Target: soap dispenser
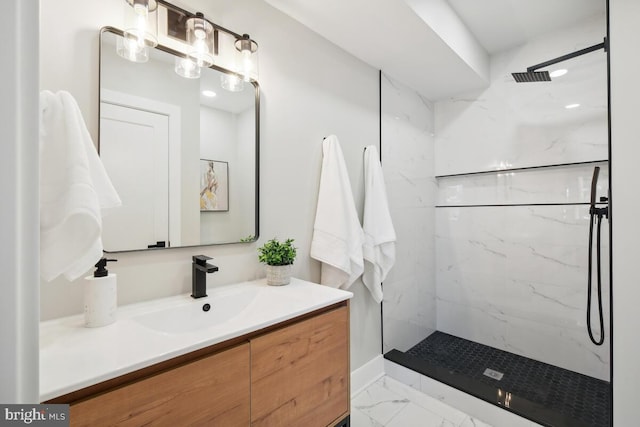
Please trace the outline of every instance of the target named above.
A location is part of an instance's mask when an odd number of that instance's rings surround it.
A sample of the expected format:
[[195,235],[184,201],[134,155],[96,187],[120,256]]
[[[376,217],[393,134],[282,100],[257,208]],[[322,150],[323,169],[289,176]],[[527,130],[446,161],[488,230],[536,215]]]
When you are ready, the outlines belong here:
[[95,265],[96,269],[92,276],[85,277],[84,305],[85,327],[98,327],[105,326],[116,321],[117,295],[117,279],[116,274],[109,273],[106,267],[108,262],[115,262],[115,259],[109,259],[102,257]]

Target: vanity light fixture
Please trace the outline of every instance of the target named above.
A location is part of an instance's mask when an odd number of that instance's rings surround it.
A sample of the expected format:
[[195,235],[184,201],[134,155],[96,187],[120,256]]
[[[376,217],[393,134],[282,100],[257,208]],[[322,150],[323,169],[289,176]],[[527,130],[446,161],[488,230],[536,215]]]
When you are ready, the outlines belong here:
[[257,80],[258,70],[258,63],[257,52],[258,46],[256,42],[250,38],[249,34],[243,34],[242,37],[238,38],[235,43],[235,47],[238,52],[240,52],[241,57],[240,61],[241,65],[238,71],[243,75],[244,81],[249,82],[252,78]]
[[175,65],[174,70],[179,76],[191,79],[196,79],[200,77],[201,73],[201,68],[192,58],[186,57],[181,57],[175,56]]
[[565,109],[574,109],[580,107],[581,104],[577,103],[575,103],[571,104],[565,105]]
[[210,22],[205,19],[203,14],[199,12],[193,17],[189,18],[186,22],[187,42],[189,46],[187,53],[189,57],[193,58],[197,65],[201,67],[209,67],[214,64],[214,55],[217,55],[217,31]]
[[124,0],[124,13],[125,27],[123,39],[119,41],[116,48],[118,55],[133,62],[147,62],[149,58],[148,48],[157,46],[158,42],[157,35],[157,19],[156,12],[158,4],[155,0]]
[[201,94],[207,97],[215,97],[217,95],[216,92],[215,92],[211,90],[203,90]]
[[158,43],[158,19],[156,11],[160,6],[168,12],[160,15],[163,33],[167,37],[171,37],[181,45],[176,51],[181,57],[175,59],[175,73],[186,78],[199,78],[201,67],[211,67],[222,68],[237,73],[223,76],[221,83],[226,90],[235,91],[243,91],[243,81],[258,80],[258,59],[257,54],[258,44],[247,34],[239,34],[218,25],[206,19],[202,13],[198,12],[194,14],[164,0],[124,0],[126,25],[123,38],[117,40],[117,54],[133,62],[146,62],[149,58],[149,47],[156,47]]

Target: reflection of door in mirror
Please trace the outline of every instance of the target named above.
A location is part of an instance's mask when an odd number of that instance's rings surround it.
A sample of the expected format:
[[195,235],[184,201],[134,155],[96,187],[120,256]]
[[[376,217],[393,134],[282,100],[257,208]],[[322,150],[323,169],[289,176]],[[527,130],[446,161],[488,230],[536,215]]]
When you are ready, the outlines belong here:
[[170,198],[179,197],[181,190],[176,179],[180,172],[179,138],[180,118],[179,109],[173,105],[110,90],[102,90],[100,109],[100,125],[101,139],[100,154],[106,169],[123,201],[122,208],[110,215],[106,215],[103,222],[103,244],[107,251],[137,250],[155,246],[159,244],[163,247],[179,246],[181,241],[180,210],[178,206],[171,208]]
[[[146,247],[157,242],[169,240],[168,206],[168,116],[124,106],[109,104],[102,102],[100,124],[104,144],[101,155],[105,167],[109,172],[112,181],[123,201],[122,208],[104,217],[104,247],[120,250],[132,250]],[[128,226],[133,219],[138,227]]]

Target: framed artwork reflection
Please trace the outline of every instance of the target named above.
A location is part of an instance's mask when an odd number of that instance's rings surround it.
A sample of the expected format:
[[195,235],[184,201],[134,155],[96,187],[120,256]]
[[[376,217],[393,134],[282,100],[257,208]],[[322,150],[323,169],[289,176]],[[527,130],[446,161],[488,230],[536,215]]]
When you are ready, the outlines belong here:
[[228,172],[228,162],[205,159],[200,159],[200,211],[205,212],[225,212],[229,210],[229,195]]

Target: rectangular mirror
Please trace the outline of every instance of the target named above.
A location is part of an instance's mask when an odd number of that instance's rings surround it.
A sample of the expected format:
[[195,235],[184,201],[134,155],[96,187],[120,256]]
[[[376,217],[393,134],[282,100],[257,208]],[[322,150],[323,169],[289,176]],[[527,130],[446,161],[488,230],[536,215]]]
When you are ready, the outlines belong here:
[[257,83],[240,81],[242,87],[233,91],[222,87],[238,77],[224,69],[202,68],[200,78],[184,78],[173,72],[177,60],[183,55],[162,45],[151,50],[148,63],[133,63],[116,54],[116,46],[122,33],[108,26],[100,32],[100,115],[99,152],[106,169],[123,202],[123,206],[110,212],[103,220],[103,246],[109,252],[219,244],[253,241],[258,235],[259,102],[259,88]]

